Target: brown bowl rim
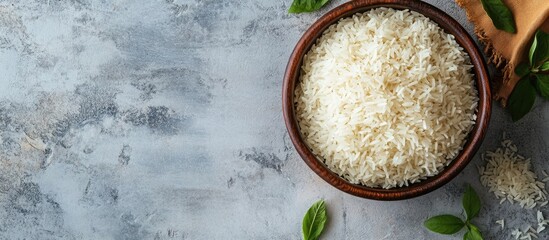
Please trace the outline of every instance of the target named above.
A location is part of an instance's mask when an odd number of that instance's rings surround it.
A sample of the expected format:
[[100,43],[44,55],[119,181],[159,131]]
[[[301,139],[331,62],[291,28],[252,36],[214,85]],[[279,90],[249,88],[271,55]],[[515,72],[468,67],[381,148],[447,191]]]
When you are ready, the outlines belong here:
[[[423,195],[432,191],[447,183],[459,174],[471,160],[480,146],[486,133],[491,113],[491,94],[489,84],[489,77],[483,56],[474,41],[464,28],[453,18],[439,9],[427,3],[414,0],[355,0],[343,4],[328,12],[315,22],[301,37],[291,55],[285,72],[282,93],[284,119],[289,136],[297,151],[304,161],[317,175],[336,188],[347,193],[360,197],[377,200],[399,200],[411,198]],[[422,14],[434,21],[447,32],[455,36],[456,40],[470,56],[474,71],[479,97],[479,102],[476,122],[473,129],[469,134],[468,140],[457,157],[439,174],[408,186],[388,189],[374,188],[350,183],[326,167],[310,150],[302,138],[295,118],[293,101],[295,84],[299,75],[303,56],[326,28],[340,19],[378,7],[386,7],[396,9],[408,9]]]

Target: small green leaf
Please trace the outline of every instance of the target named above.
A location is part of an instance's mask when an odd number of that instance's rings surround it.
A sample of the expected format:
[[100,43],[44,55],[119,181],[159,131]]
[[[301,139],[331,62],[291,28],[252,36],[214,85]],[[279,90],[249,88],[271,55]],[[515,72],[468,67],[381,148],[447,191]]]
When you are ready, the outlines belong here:
[[549,71],[549,61],[544,62],[540,67],[540,70],[543,71]]
[[514,89],[509,98],[508,108],[512,116],[513,121],[517,121],[526,115],[530,111],[534,104],[536,96],[535,90],[534,86],[530,82],[528,77],[524,77],[517,83]]
[[478,196],[474,189],[469,185],[467,185],[465,192],[462,199],[462,204],[465,211],[467,215],[467,220],[470,220],[477,216],[480,210],[481,206],[480,198]]
[[471,224],[468,224],[469,232],[469,239],[474,240],[483,240],[483,237],[479,229],[475,226]]
[[464,227],[465,223],[459,218],[455,216],[451,215],[441,215],[430,218],[423,223],[425,227],[434,232],[442,234],[452,234],[456,233],[462,229]]
[[469,235],[471,235],[470,231],[468,231],[464,234],[463,239],[464,240],[471,240],[471,236]]
[[537,84],[537,85],[540,95],[547,99],[549,99],[549,75],[540,74],[536,74]]
[[323,200],[319,200],[311,206],[303,218],[302,227],[303,240],[316,240],[321,234],[324,229],[327,219],[326,207]]
[[523,77],[530,73],[529,65],[527,63],[523,62],[522,61],[515,69],[515,74],[522,78]]
[[544,32],[540,30],[538,30],[535,35],[533,42],[530,49],[529,56],[531,66],[537,69],[540,66],[545,62],[549,60],[549,34]]
[[487,14],[491,19],[493,23],[496,28],[510,33],[516,33],[515,22],[512,13],[506,5],[500,0],[481,0],[483,7]]
[[290,13],[294,13],[311,12],[315,11],[319,9],[329,2],[331,0],[294,0],[288,11]]

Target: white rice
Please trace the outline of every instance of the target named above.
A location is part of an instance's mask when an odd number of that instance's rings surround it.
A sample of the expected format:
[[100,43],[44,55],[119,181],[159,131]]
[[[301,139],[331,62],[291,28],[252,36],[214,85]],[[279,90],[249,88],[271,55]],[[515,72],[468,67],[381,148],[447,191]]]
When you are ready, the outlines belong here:
[[[520,239],[530,239],[534,238],[537,239],[538,235],[536,234],[540,234],[545,230],[547,225],[549,224],[549,220],[546,220],[543,215],[543,213],[539,210],[537,210],[536,215],[537,224],[537,228],[533,229],[532,225],[527,225],[523,233],[520,230],[516,229],[511,232],[511,238]],[[502,229],[502,231],[505,227],[505,223],[504,219],[502,219],[495,222],[500,225]],[[511,142],[510,144],[513,146],[516,146]],[[547,204],[547,201],[542,204],[543,205]]]
[[497,220],[496,223],[500,225],[502,230],[504,229],[505,225],[504,219],[500,219],[502,220]]
[[538,181],[535,173],[531,171],[530,159],[526,159],[516,152],[517,148],[510,139],[506,139],[501,142],[502,147],[498,148],[494,152],[486,151],[484,158],[487,166],[479,168],[480,180],[483,185],[488,188],[490,192],[494,193],[497,198],[500,199],[500,203],[507,201],[511,203],[517,203],[524,208],[531,209],[537,206],[543,206],[547,204],[547,195],[544,182]]
[[515,237],[515,239],[519,239],[521,237],[522,233],[519,229],[514,229],[511,234],[511,235]]
[[408,185],[437,174],[457,156],[475,122],[478,99],[468,55],[457,43],[453,35],[444,32],[437,24],[417,12],[384,8],[377,8],[364,13],[360,13],[341,20],[328,28],[304,57],[300,79],[295,91],[296,114],[301,132],[312,151],[332,170],[352,183],[375,187],[389,188]]

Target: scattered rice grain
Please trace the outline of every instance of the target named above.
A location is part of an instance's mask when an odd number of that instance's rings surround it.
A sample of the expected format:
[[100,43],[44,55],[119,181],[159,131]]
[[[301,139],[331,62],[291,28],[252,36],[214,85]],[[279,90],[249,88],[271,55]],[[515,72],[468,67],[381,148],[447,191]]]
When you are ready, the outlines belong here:
[[539,205],[547,205],[547,195],[545,189],[545,183],[537,180],[537,176],[531,170],[531,166],[530,159],[526,159],[518,154],[516,146],[510,139],[504,139],[501,143],[501,147],[493,151],[487,151],[485,157],[486,165],[480,173],[480,179],[482,184],[486,187],[500,199],[500,204],[506,201],[512,203],[517,202],[523,208],[531,209]]

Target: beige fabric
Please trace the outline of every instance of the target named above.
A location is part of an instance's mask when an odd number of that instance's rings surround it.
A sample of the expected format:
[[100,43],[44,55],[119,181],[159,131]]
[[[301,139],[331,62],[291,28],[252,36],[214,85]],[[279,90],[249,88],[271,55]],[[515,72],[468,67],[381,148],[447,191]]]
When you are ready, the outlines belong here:
[[508,98],[519,78],[514,73],[514,68],[521,62],[527,60],[527,52],[531,43],[532,38],[538,28],[542,28],[544,31],[549,32],[549,0],[502,0],[511,10],[515,19],[517,32],[515,34],[509,33],[496,29],[483,8],[480,0],[456,0],[457,4],[465,9],[468,18],[475,26],[475,32],[481,42],[485,44],[486,48],[485,50],[489,56],[489,61],[495,64],[503,71],[503,77],[498,79],[493,79],[494,98],[500,101],[505,107]]

